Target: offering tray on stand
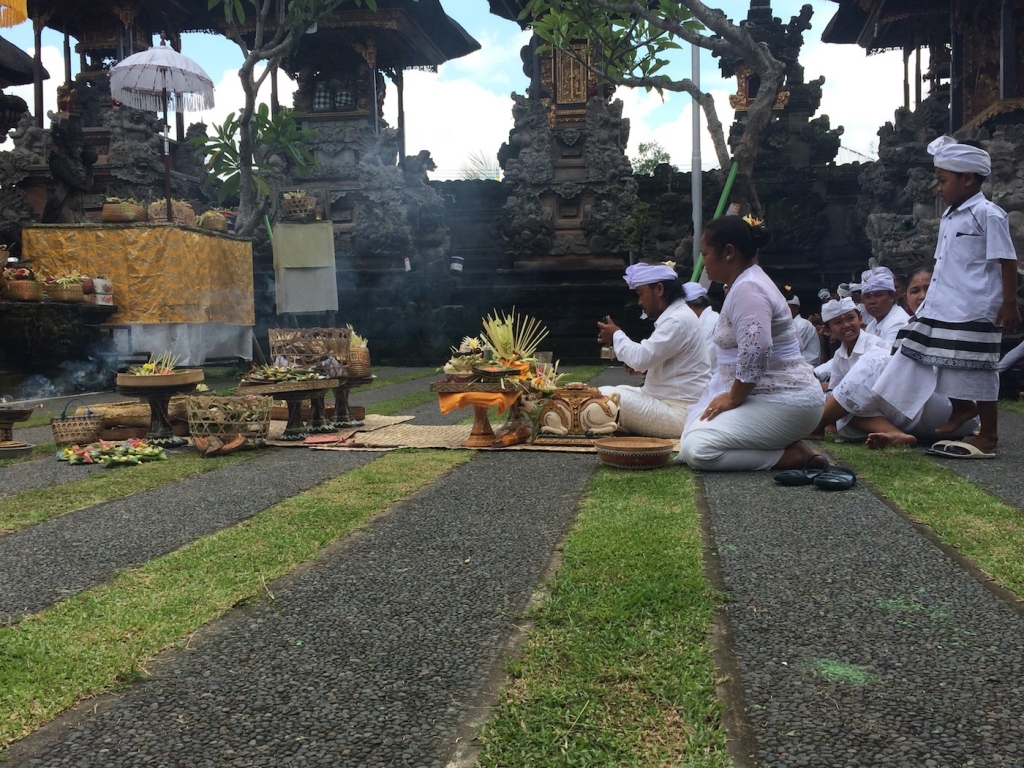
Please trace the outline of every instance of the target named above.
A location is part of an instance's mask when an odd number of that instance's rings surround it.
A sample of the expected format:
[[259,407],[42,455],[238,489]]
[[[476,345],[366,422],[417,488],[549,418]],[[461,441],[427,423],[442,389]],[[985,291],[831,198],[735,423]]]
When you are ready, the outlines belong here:
[[[503,382],[432,382],[429,389],[438,394],[443,414],[453,407],[462,408],[471,404],[474,409],[474,423],[469,438],[461,445],[468,448],[481,448],[504,447],[528,440],[530,435],[529,425],[513,422],[512,413],[502,435],[495,435],[488,417],[488,408],[497,405],[500,411],[511,410],[516,407],[524,390],[516,381],[507,380]],[[455,396],[450,404],[445,402],[446,396]]]
[[194,391],[197,384],[205,379],[203,370],[187,370],[163,375],[138,375],[126,373],[118,373],[116,380],[116,388],[119,393],[144,399],[149,402],[151,417],[150,430],[144,439],[151,445],[163,447],[180,447],[186,445],[187,441],[174,434],[168,416],[168,406],[172,395],[185,394]]
[[10,458],[30,452],[35,445],[13,440],[13,427],[14,423],[26,420],[34,413],[35,408],[22,408],[0,407],[0,459]]
[[[278,399],[285,400],[288,406],[288,420],[283,434],[279,439],[286,441],[297,441],[305,439],[312,433],[331,432],[335,431],[335,425],[327,418],[324,403],[324,397],[327,391],[340,385],[339,379],[313,379],[301,381],[285,381],[262,384],[250,384],[243,381],[237,389],[237,394],[250,394],[271,395]],[[308,426],[302,419],[301,409],[303,400],[311,400],[310,419]]]

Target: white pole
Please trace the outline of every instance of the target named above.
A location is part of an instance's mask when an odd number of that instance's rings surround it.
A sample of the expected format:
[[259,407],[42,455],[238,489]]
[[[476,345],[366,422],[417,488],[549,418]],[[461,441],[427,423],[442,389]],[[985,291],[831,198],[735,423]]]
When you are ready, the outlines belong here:
[[[692,135],[691,188],[693,234],[693,263],[696,264],[700,254],[700,245],[702,233],[702,171],[700,142],[701,128],[701,115],[699,101],[693,98]],[[700,50],[699,46],[691,44],[692,80],[696,88],[700,89]]]

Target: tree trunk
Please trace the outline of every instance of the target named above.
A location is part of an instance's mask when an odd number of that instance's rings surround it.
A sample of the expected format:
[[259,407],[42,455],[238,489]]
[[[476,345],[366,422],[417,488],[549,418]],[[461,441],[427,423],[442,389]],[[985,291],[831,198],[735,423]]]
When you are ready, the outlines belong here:
[[733,157],[738,166],[736,178],[729,197],[731,206],[739,206],[740,213],[748,213],[756,205],[760,208],[752,182],[753,172],[762,134],[771,121],[773,109],[783,79],[783,66],[777,62],[770,69],[759,73],[761,77],[761,83],[757,95],[749,107],[742,137]]

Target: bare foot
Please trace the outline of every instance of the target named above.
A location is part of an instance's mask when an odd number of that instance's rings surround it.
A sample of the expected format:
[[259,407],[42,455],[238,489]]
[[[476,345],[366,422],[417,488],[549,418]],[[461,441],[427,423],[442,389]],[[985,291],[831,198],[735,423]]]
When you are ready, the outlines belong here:
[[866,440],[866,444],[869,449],[881,449],[896,446],[906,446],[913,447],[917,445],[917,439],[911,435],[898,431],[891,432],[878,432],[869,434]]
[[817,432],[809,435],[804,439],[806,440],[819,442],[824,440],[824,432]]
[[998,438],[993,438],[983,437],[979,435],[976,435],[964,438],[960,441],[973,445],[980,450],[986,453],[995,453],[998,445]]
[[772,470],[802,469],[807,464],[808,460],[816,456],[821,456],[820,452],[813,449],[803,441],[797,441],[786,448],[780,460],[772,468]]
[[958,430],[968,421],[978,416],[978,409],[976,403],[968,401],[961,401],[964,405],[955,405],[946,424],[935,430],[936,434],[947,434],[952,433]]

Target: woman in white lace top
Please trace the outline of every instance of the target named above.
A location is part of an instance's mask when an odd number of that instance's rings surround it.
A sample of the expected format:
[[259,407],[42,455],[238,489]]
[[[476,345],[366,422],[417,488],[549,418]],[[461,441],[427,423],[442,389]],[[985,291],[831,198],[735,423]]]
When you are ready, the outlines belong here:
[[714,339],[718,349],[718,368],[699,403],[691,409],[681,439],[681,450],[677,460],[699,469],[723,471],[802,468],[815,452],[800,440],[816,426],[823,413],[824,395],[810,365],[805,362],[787,301],[757,263],[757,249],[767,243],[770,234],[763,225],[752,226],[739,216],[726,216],[708,223],[701,243],[708,277],[731,286],[720,314]]

